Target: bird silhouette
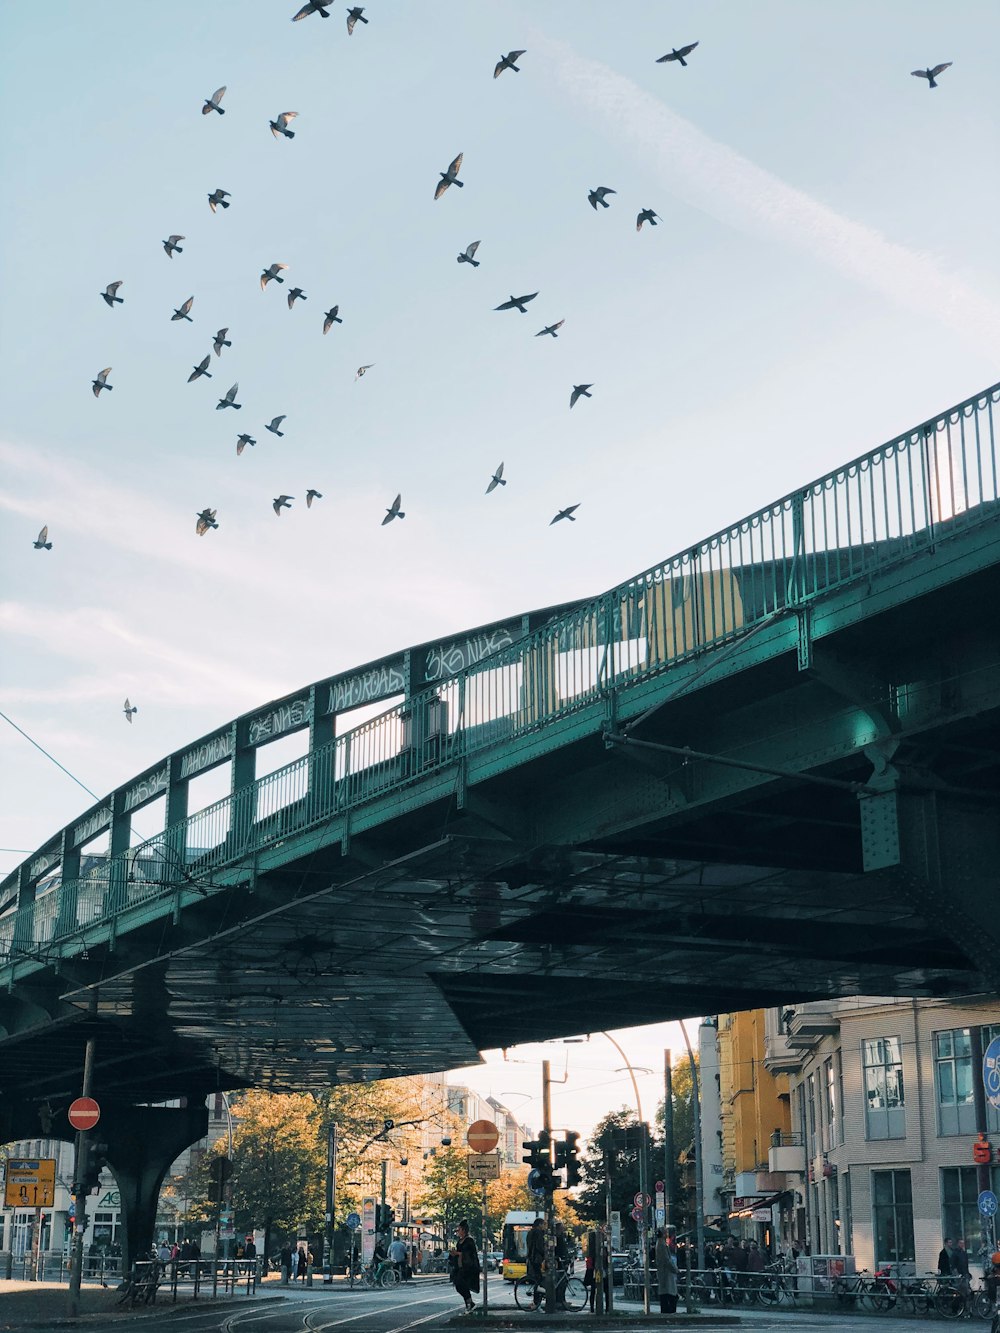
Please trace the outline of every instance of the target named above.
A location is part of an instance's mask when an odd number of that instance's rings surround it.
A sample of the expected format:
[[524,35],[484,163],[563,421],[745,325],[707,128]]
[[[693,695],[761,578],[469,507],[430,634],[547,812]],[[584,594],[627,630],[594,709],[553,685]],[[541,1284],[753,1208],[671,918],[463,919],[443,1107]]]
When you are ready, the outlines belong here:
[[300,298],[304,300],[307,298],[302,288],[297,287],[293,287],[287,295],[288,308],[292,309],[296,300]]
[[189,375],[187,382],[189,383],[203,376],[208,378],[212,377],[208,369],[211,358],[211,354],[207,354],[199,364],[193,367],[192,375]]
[[457,256],[457,262],[462,263],[467,263],[472,265],[478,267],[481,261],[477,261],[473,257],[478,249],[481,242],[477,240],[469,244],[464,251]]
[[592,394],[588,391],[594,386],[591,384],[580,384],[573,386],[570,401],[570,409],[572,409],[580,397],[592,398]]
[[52,544],[48,539],[48,528],[46,524],[40,530],[38,536],[33,542],[33,548],[37,550],[52,550]]
[[279,429],[281,424],[286,418],[286,413],[275,417],[264,428],[279,437],[283,437],[284,433]]
[[217,187],[213,192],[208,195],[208,200],[213,215],[217,210],[218,205],[227,210],[231,206],[226,200],[231,197],[229,192]]
[[313,13],[319,13],[322,18],[326,18],[330,17],[329,8],[330,0],[308,0],[292,18],[293,22],[298,21]]
[[281,271],[287,270],[288,265],[282,263],[274,262],[266,269],[261,274],[260,281],[262,291],[272,279],[280,284],[285,280],[279,276]]
[[315,489],[309,488],[306,493],[306,500],[307,508],[311,508],[313,500],[316,499],[323,498],[322,493]]
[[274,498],[272,502],[272,506],[275,514],[280,518],[281,508],[291,508],[291,503],[294,497],[283,494]]
[[106,389],[112,391],[114,386],[107,383],[107,378],[111,371],[112,367],[108,367],[101,370],[92,382],[94,396],[99,398],[102,389]]
[[133,716],[139,711],[137,706],[130,705],[129,697],[126,697],[123,708],[123,712],[127,722],[131,725]]
[[242,405],[235,402],[236,395],[238,391],[238,381],[229,389],[224,397],[218,401],[216,410],[221,410],[230,406],[240,411]]
[[369,363],[371,364],[361,366],[356,370],[355,382],[364,376],[368,369],[372,368],[375,363]]
[[546,326],[535,335],[536,337],[540,336],[549,335],[556,339],[559,336],[557,331],[563,326],[566,320],[563,319],[551,325]]
[[193,305],[194,296],[190,296],[179,308],[175,309],[170,321],[186,320],[193,323],[189,313]]
[[323,335],[327,334],[334,323],[342,324],[343,320],[339,316],[339,305],[335,305],[325,313],[323,328]]
[[290,139],[295,138],[295,133],[287,128],[290,121],[298,116],[299,113],[292,111],[280,113],[275,120],[271,120],[269,124],[273,135],[276,139],[280,135]]
[[216,520],[217,509],[205,508],[196,515],[196,531],[197,535],[202,536],[210,529],[216,529],[220,526]]
[[211,111],[215,111],[222,115],[226,114],[220,104],[226,92],[226,86],[224,85],[215,91],[209,99],[205,99],[202,109],[202,114],[207,116]]
[[641,231],[644,223],[647,222],[652,226],[658,225],[658,216],[652,209],[644,208],[637,216],[636,228],[637,232]]
[[352,35],[357,22],[360,21],[364,24],[368,24],[369,20],[363,17],[363,7],[352,7],[348,9],[347,26],[348,36]]
[[503,478],[504,464],[502,461],[495,470],[487,487],[485,494],[490,494],[499,486],[505,486],[508,482]]
[[462,163],[464,154],[460,152],[450,164],[446,172],[439,173],[441,178],[436,187],[434,195],[435,200],[439,199],[452,184],[464,189],[464,183],[457,179]]
[[236,452],[239,457],[247,445],[254,447],[257,441],[247,434],[243,433],[237,437]]
[[217,356],[221,356],[222,348],[232,346],[231,340],[226,339],[225,335],[228,333],[228,328],[222,328],[216,334],[213,344],[213,348]]
[[923,70],[915,70],[910,73],[914,76],[923,78],[927,80],[929,88],[935,88],[938,86],[936,82],[937,76],[952,65],[951,61],[941,63],[934,67]]
[[682,66],[687,66],[686,57],[700,44],[696,41],[680,48],[675,48],[669,53],[657,59],[656,63],[677,62]]
[[386,510],[385,515],[381,523],[382,527],[388,524],[395,518],[404,519],[406,515],[400,508],[401,502],[401,494],[397,494],[391,506]]
[[495,311],[501,311],[517,309],[522,313],[527,313],[525,305],[537,296],[537,292],[516,297],[511,295],[508,300],[494,308]]
[[502,56],[495,66],[494,73],[494,79],[498,78],[501,73],[508,69],[512,70],[515,72],[520,72],[519,68],[514,62],[525,54],[526,50],[514,50]]
[[554,518],[550,520],[549,527],[564,519],[575,522],[574,513],[579,507],[579,502],[559,510]]
[[121,280],[110,283],[107,287],[104,292],[100,294],[108,306],[113,309],[113,303],[123,303],[123,298],[117,296],[117,291],[123,284]]
[[183,253],[183,249],[176,243],[187,238],[178,234],[171,234],[166,241],[162,242],[164,250],[169,258],[172,258],[173,253]]
[[596,210],[599,204],[605,208],[609,207],[606,196],[612,194],[616,194],[616,191],[608,187],[599,186],[592,190],[588,194],[588,199],[592,207]]

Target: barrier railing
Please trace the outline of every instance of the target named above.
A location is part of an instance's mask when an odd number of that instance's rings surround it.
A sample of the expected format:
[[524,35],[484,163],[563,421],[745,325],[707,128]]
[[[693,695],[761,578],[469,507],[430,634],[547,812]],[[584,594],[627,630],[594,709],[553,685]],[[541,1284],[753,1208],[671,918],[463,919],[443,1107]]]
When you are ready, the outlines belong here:
[[[82,927],[176,891],[281,841],[428,775],[462,757],[530,734],[605,697],[612,690],[648,679],[687,659],[732,641],[782,610],[804,606],[815,598],[1000,515],[996,417],[998,384],[521,638],[440,685],[421,692],[303,757],[189,817],[83,878],[62,881],[57,890],[0,917],[0,963],[78,934]],[[16,889],[16,871],[3,888]]]

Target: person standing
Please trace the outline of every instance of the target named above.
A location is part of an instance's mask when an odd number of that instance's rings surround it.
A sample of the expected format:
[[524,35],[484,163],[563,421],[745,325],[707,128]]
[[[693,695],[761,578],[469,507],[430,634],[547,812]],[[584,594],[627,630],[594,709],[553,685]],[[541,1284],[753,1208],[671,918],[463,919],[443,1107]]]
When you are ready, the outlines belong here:
[[290,1243],[286,1240],[279,1254],[281,1273],[281,1279],[282,1285],[288,1286],[291,1278],[292,1264],[292,1253]]
[[958,1238],[952,1256],[952,1269],[957,1280],[956,1285],[957,1289],[962,1292],[964,1296],[968,1296],[971,1290],[971,1277],[968,1256],[966,1251],[964,1238]]
[[399,1276],[400,1281],[404,1281],[407,1256],[407,1248],[404,1242],[398,1237],[390,1242],[388,1249],[388,1259],[394,1270]]
[[678,1295],[678,1268],[676,1258],[662,1229],[658,1229],[656,1235],[655,1260],[660,1308],[660,1313],[671,1314],[676,1312]]
[[939,1276],[947,1277],[952,1275],[953,1271],[953,1255],[955,1242],[953,1238],[945,1238],[943,1247],[939,1253],[937,1264],[937,1269]]
[[300,1243],[297,1248],[296,1267],[296,1277],[304,1283],[306,1279],[308,1266],[308,1257],[304,1243]]
[[456,1230],[456,1246],[453,1252],[454,1260],[454,1284],[456,1291],[464,1300],[466,1312],[471,1312],[476,1308],[471,1296],[472,1291],[478,1292],[480,1288],[480,1265],[476,1246],[470,1235],[467,1221],[463,1220],[458,1223]]
[[531,1228],[528,1233],[526,1244],[526,1275],[529,1281],[541,1284],[545,1259],[545,1228],[544,1218],[540,1216],[535,1218]]

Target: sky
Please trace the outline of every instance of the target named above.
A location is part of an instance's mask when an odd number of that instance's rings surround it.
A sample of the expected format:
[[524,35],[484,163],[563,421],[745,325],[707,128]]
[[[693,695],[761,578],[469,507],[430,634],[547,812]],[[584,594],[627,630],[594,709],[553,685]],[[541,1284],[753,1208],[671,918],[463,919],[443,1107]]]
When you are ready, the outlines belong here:
[[[294,0],[12,2],[0,8],[3,197],[0,210],[0,710],[70,771],[76,783],[0,718],[0,874],[93,802],[126,779],[236,715],[317,679],[440,635],[609,588],[1000,378],[1000,281],[997,259],[1000,10],[992,0],[756,0],[635,0],[629,4],[373,0],[350,38],[343,5],[293,24]],[[185,382],[224,325],[232,342],[204,380]],[[460,151],[463,185],[433,200],[436,180]],[[260,291],[259,272],[274,261],[287,264],[286,284]],[[538,291],[527,315],[493,310],[510,295]],[[500,54],[522,46],[521,72],[491,77]],[[268,120],[295,109],[294,140],[273,138]],[[952,60],[935,90],[909,71]],[[216,507],[220,529],[197,538],[195,513]],[[201,115],[201,102],[223,83],[225,115]],[[242,410],[217,412],[214,403],[238,380]],[[686,69],[656,57],[698,40]],[[382,528],[380,518],[398,491],[407,517]],[[112,391],[94,399],[89,382],[110,364]],[[125,303],[108,309],[98,294],[116,279]],[[336,302],[344,322],[322,336],[323,311]],[[608,210],[589,207],[588,190],[612,187]],[[211,214],[206,195],[228,189],[231,207]],[[591,382],[593,396],[568,409],[571,386]],[[556,510],[576,502],[577,522],[549,525]],[[180,232],[183,252],[168,259],[160,241]],[[509,485],[483,493],[499,461]],[[193,294],[192,324],[169,318]],[[474,239],[480,267],[455,263]],[[295,498],[279,519],[270,504],[282,492]],[[140,709],[129,727],[120,711],[126,695]],[[290,311],[284,296],[294,283],[307,293]],[[262,428],[283,412],[284,439]],[[45,523],[54,549],[31,547]],[[559,339],[533,335],[562,318]],[[635,231],[643,207],[661,220]],[[239,431],[258,441],[237,458]]]

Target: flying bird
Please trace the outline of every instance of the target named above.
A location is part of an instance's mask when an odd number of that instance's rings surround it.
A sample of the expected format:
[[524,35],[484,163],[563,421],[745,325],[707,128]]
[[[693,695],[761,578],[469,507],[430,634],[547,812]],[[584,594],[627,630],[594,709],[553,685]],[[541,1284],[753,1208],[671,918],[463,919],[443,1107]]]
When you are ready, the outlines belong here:
[[189,383],[202,376],[210,378],[212,377],[208,369],[210,362],[211,354],[207,354],[199,364],[194,367],[191,375],[189,375],[187,382]]
[[281,424],[286,418],[286,414],[275,416],[265,428],[272,433],[279,437],[283,437],[284,433],[280,429]]
[[677,62],[681,65],[686,67],[687,63],[686,58],[699,44],[697,41],[679,48],[675,48],[669,53],[657,59],[656,63]]
[[292,309],[296,300],[300,298],[304,300],[307,298],[302,288],[297,287],[293,287],[287,295],[288,308]]
[[636,228],[637,232],[641,232],[643,224],[647,222],[652,226],[658,225],[659,216],[652,209],[644,208],[637,216]]
[[236,452],[239,457],[247,445],[253,447],[257,442],[248,434],[242,433],[237,438]]
[[217,529],[219,525],[216,520],[217,509],[206,508],[199,512],[196,517],[196,531],[197,535],[202,536],[210,529]]
[[376,363],[369,363],[371,364],[361,366],[356,370],[355,382],[364,376],[367,370],[371,368]]
[[275,497],[272,502],[272,506],[276,516],[280,517],[281,508],[291,508],[291,502],[295,497],[282,494],[278,497]]
[[501,73],[508,69],[518,72],[520,71],[515,61],[525,54],[526,50],[514,50],[500,58],[495,67],[494,74],[494,79],[498,78]]
[[186,320],[192,322],[189,312],[193,305],[194,296],[190,296],[179,308],[175,309],[170,321]]
[[933,88],[937,87],[936,78],[945,70],[951,66],[953,62],[942,62],[935,67],[922,70],[915,70],[910,73],[914,76],[927,79],[929,88]]
[[580,384],[573,386],[570,401],[570,409],[572,409],[580,397],[592,398],[592,394],[588,391],[594,386],[591,384]]
[[338,323],[342,324],[343,320],[339,316],[339,305],[334,305],[329,311],[325,312],[323,331],[323,335],[327,334],[334,323]]
[[213,348],[217,356],[221,356],[222,348],[232,346],[231,340],[226,339],[225,335],[228,333],[228,328],[222,328],[216,334],[213,344]]
[[218,188],[208,195],[208,200],[213,215],[217,210],[218,205],[227,210],[231,205],[226,201],[230,196],[230,192]]
[[499,486],[505,486],[507,483],[503,477],[504,463],[501,462],[493,474],[486,490],[487,495],[493,492]]
[[261,273],[260,281],[261,283],[261,289],[264,290],[269,281],[274,280],[280,284],[285,280],[279,276],[279,273],[287,269],[289,265],[281,263],[275,262]]
[[226,91],[226,86],[224,85],[215,91],[209,99],[205,99],[202,109],[202,114],[207,115],[213,110],[222,115],[226,114],[224,110],[220,105]]
[[462,263],[468,263],[474,266],[478,267],[481,261],[477,261],[473,257],[478,249],[481,242],[477,240],[469,244],[464,251],[457,256],[457,262]]
[[128,697],[125,698],[123,709],[124,716],[131,726],[133,716],[139,711],[137,706],[131,706]]
[[112,308],[114,303],[123,303],[123,298],[117,297],[117,291],[123,284],[121,280],[109,284],[101,296],[108,306]]
[[508,300],[494,308],[495,311],[511,310],[516,308],[522,313],[527,313],[524,305],[537,297],[537,292],[516,297],[511,295]]
[[107,378],[111,371],[112,367],[107,367],[99,372],[96,378],[92,381],[92,385],[94,396],[99,398],[102,389],[113,390],[113,386],[107,383]]
[[588,199],[592,207],[596,210],[599,204],[605,208],[610,208],[606,195],[616,194],[616,191],[608,187],[601,186],[596,188],[588,193]]
[[48,528],[46,524],[40,530],[38,536],[33,542],[33,548],[37,550],[52,550],[52,544],[48,539]]
[[309,487],[306,494],[306,500],[307,508],[311,508],[313,500],[316,499],[323,498],[322,493],[315,489]]
[[394,518],[404,519],[406,515],[400,508],[401,502],[401,494],[397,494],[391,506],[386,510],[386,514],[382,521],[381,525],[384,526],[391,522]]
[[441,178],[436,187],[434,196],[435,200],[439,199],[452,184],[464,189],[464,182],[457,179],[462,164],[464,153],[459,153],[449,166],[446,172],[439,173]]
[[363,17],[363,7],[350,7],[348,11],[347,24],[348,36],[352,35],[356,25],[359,20],[364,24],[368,24],[369,20]]
[[293,140],[295,133],[287,128],[288,123],[293,119],[297,117],[299,113],[292,111],[280,113],[276,119],[269,122],[272,133],[276,139],[280,135]]
[[235,402],[236,395],[238,391],[238,381],[229,389],[224,397],[218,401],[216,410],[221,410],[227,407],[232,407],[239,411],[242,405]]
[[554,518],[550,522],[549,527],[561,520],[566,519],[572,522],[576,521],[574,517],[574,513],[579,507],[579,502],[559,510]]
[[546,326],[535,335],[536,337],[540,336],[549,335],[556,339],[559,336],[557,331],[563,326],[566,320],[563,319],[551,325]]
[[173,234],[168,237],[168,239],[162,242],[165,251],[168,257],[172,258],[173,252],[183,253],[182,249],[176,242],[186,239],[183,235]]
[[292,18],[293,22],[298,21],[313,13],[319,13],[322,18],[330,18],[329,8],[330,0],[308,0]]

